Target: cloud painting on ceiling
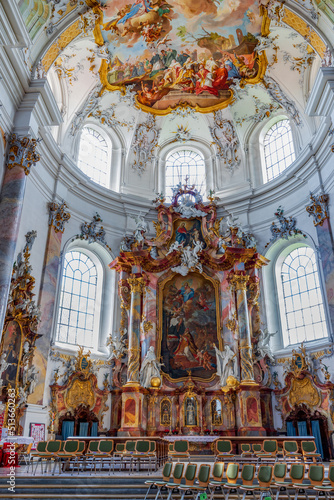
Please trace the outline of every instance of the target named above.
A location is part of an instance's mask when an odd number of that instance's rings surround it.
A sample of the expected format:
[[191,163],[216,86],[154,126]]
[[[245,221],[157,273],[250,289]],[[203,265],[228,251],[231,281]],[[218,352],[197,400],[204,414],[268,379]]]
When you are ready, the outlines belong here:
[[164,114],[180,103],[187,103],[201,111],[208,112],[225,107],[232,101],[233,94],[230,87],[237,80],[253,84],[258,82],[263,77],[266,66],[266,58],[263,51],[260,55],[256,51],[258,37],[268,33],[269,22],[266,10],[257,1],[245,0],[168,0],[137,0],[130,5],[127,0],[104,0],[99,9],[100,13],[94,33],[96,42],[100,45],[106,44],[110,55],[110,60],[103,59],[100,71],[101,81],[108,90],[119,90],[131,85],[132,91],[136,93],[136,101],[143,110]]

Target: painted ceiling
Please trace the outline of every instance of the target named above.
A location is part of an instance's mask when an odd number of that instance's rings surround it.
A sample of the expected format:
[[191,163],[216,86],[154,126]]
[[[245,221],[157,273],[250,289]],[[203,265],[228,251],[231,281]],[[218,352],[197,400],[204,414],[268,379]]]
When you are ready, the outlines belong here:
[[[227,136],[239,142],[251,125],[278,113],[289,116],[297,126],[305,126],[303,112],[318,69],[331,56],[327,40],[318,26],[322,15],[327,22],[332,14],[330,3],[316,0],[291,0],[285,3],[274,0],[91,0],[37,0],[34,9],[28,9],[29,0],[20,0],[19,6],[29,32],[39,50],[36,60],[30,62],[35,79],[47,74],[53,88],[60,82],[62,93],[61,103],[66,131],[74,135],[88,115],[104,126],[119,127],[138,140],[138,128],[145,122],[148,130],[158,126],[160,142],[172,137],[180,142],[199,136],[216,143],[218,150],[222,149]],[[37,35],[36,25],[43,26],[42,35]]]

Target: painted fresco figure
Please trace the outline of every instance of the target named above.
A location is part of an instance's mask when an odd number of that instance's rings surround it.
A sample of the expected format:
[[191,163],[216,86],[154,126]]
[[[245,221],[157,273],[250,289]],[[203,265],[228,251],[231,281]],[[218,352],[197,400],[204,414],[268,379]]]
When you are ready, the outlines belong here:
[[189,361],[193,361],[196,359],[197,355],[198,349],[190,332],[189,328],[186,328],[183,335],[181,336],[179,345],[175,352],[175,356],[180,355],[184,355]]
[[220,384],[222,387],[226,386],[227,377],[232,376],[236,378],[236,376],[235,355],[231,348],[227,345],[224,346],[224,350],[220,351],[214,343],[213,346],[216,352],[217,368],[217,374],[220,378]]
[[140,374],[140,383],[142,387],[146,388],[151,387],[151,381],[152,377],[156,377],[160,378],[160,368],[162,365],[162,363],[159,363],[156,357],[153,346],[150,347],[142,363]]
[[185,246],[185,245],[187,242],[188,236],[188,232],[185,226],[185,224],[183,221],[180,226],[177,228],[176,233],[175,239],[178,244],[181,245]]

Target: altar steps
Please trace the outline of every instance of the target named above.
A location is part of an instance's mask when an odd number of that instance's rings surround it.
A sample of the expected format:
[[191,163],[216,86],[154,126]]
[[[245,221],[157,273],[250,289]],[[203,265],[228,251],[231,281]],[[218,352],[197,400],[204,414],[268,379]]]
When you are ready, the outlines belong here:
[[[15,494],[8,491],[7,477],[3,476],[0,479],[0,499],[4,499],[8,500],[14,498],[17,500],[29,499],[30,500],[47,500],[62,499],[67,500],[78,499],[97,500],[101,499],[112,500],[144,500],[147,491],[147,487],[144,483],[148,476],[135,477],[85,476],[60,476],[56,477],[48,476],[16,476]],[[225,495],[217,493],[214,498],[216,500],[223,500]],[[148,500],[154,500],[156,492],[154,489],[148,497]],[[280,494],[280,500],[287,500],[287,495]],[[309,500],[313,500],[315,497],[310,490],[309,495]],[[238,499],[236,495],[232,494],[228,497],[232,500]],[[179,500],[179,495],[173,495],[173,499]]]

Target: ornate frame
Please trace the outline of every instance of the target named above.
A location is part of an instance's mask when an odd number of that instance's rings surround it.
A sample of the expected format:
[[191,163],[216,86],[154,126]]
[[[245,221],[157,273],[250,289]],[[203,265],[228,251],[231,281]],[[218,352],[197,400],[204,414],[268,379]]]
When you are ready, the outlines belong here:
[[[158,320],[157,329],[157,359],[160,359],[161,355],[161,347],[163,331],[162,332],[163,322],[163,292],[165,285],[175,277],[178,273],[173,273],[165,277],[162,281],[158,282],[157,293],[157,300],[158,312],[157,316]],[[209,281],[214,286],[216,306],[217,340],[219,345],[219,349],[223,349],[223,344],[221,336],[220,311],[220,305],[219,282],[215,279],[204,273],[197,273]],[[186,376],[175,379],[161,370],[161,373],[168,381],[173,382],[185,381],[189,378]],[[192,376],[192,379],[201,381],[210,382],[214,380],[217,374],[213,374],[210,378],[206,379],[198,377]]]
[[[162,398],[160,402],[160,416],[159,414],[160,425],[163,426],[167,427],[171,425],[172,421],[172,403],[171,399],[166,396]],[[162,422],[162,406],[164,402],[168,402],[170,406],[169,422]]]
[[[213,425],[222,425],[223,423],[223,404],[222,400],[218,397],[216,395],[210,402],[210,416],[212,424]],[[219,419],[215,420],[213,418],[213,404],[215,401],[219,401],[221,405],[221,414]]]

